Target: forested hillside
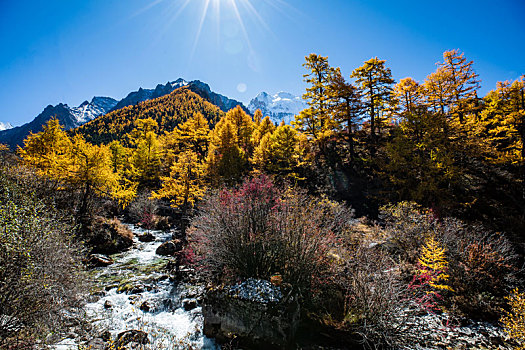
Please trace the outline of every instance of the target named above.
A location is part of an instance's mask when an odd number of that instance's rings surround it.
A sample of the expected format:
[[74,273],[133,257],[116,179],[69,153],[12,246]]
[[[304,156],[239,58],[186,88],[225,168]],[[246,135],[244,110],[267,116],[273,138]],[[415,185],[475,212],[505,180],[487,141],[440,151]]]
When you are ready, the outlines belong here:
[[218,107],[205,100],[188,88],[182,87],[167,95],[116,110],[79,127],[74,131],[85,137],[87,141],[96,144],[108,143],[114,140],[123,140],[123,136],[131,132],[137,119],[151,118],[157,122],[161,132],[166,131],[172,131],[178,124],[183,122],[190,118],[195,113],[201,113],[211,124],[215,124],[224,114]]

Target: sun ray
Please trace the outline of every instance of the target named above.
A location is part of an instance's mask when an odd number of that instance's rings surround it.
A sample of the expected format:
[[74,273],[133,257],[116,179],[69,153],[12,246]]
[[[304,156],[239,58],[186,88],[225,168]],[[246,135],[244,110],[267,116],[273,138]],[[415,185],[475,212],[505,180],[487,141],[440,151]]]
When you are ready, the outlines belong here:
[[216,23],[216,31],[217,47],[220,47],[221,40],[220,36],[221,24],[221,15],[220,0],[215,0],[213,1]]
[[[199,42],[204,35],[213,41],[213,36],[215,36],[217,50],[224,49],[222,28],[225,21],[232,17],[240,31],[240,35],[236,42],[236,47],[240,50],[230,54],[237,54],[241,52],[243,45],[248,58],[256,54],[248,30],[256,29],[267,33],[277,41],[279,40],[263,16],[259,13],[257,5],[265,4],[283,14],[288,18],[293,19],[291,13],[300,14],[298,10],[291,6],[284,0],[260,0],[256,3],[251,0],[151,0],[150,3],[133,14],[132,18],[141,14],[161,4],[165,4],[162,13],[164,20],[156,22],[159,26],[156,37],[151,43],[154,47],[163,38],[180,16],[184,14],[186,9],[198,10],[197,27],[189,53],[190,62],[199,47]],[[209,26],[214,26],[213,30],[208,30]]]
[[[286,1],[282,0],[265,0],[265,2],[279,12],[290,20],[296,23],[300,23],[299,22],[298,18],[307,16],[305,14],[293,6],[287,3]],[[292,15],[292,13],[295,13],[295,16]]]
[[[163,32],[167,31],[171,25],[180,15],[188,5],[191,1],[192,0],[184,0],[184,2],[178,9],[174,15],[171,15],[169,16],[170,18],[166,24],[165,24]],[[174,9],[177,7],[173,6],[172,9]]]
[[[185,0],[182,3],[170,2],[166,9],[163,12],[166,21],[160,22],[158,23],[160,28],[159,27],[158,33],[151,43],[152,46],[156,46],[161,40],[164,35],[168,32],[172,25],[181,14],[191,1],[192,0]],[[161,1],[164,2],[164,0]]]
[[140,9],[128,17],[128,19],[133,19],[133,18],[138,16],[159,4],[163,2],[165,0],[156,0],[154,1]]
[[201,33],[207,13],[210,2],[210,0],[205,0],[203,11],[202,11],[198,29],[193,45],[190,56],[190,61],[193,57],[196,49]]
[[249,48],[249,51],[253,51],[253,49],[247,31],[236,3],[235,0],[230,0],[230,3],[239,23],[240,26],[244,36]]
[[264,27],[264,29],[270,32],[272,32],[270,28],[266,22],[260,15],[249,0],[241,0],[240,3],[246,8],[250,15],[251,15],[258,20],[260,24]]

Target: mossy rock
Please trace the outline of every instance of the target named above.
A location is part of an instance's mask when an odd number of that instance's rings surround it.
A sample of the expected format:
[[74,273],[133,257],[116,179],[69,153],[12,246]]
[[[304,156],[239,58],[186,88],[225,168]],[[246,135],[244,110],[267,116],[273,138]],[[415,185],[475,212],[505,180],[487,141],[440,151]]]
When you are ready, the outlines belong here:
[[133,258],[123,263],[119,263],[119,268],[130,268],[128,267],[134,268],[137,264],[138,266],[139,262],[138,258]]
[[99,284],[106,285],[112,285],[116,284],[119,285],[127,282],[133,277],[133,273],[129,272],[130,273],[120,274],[114,274],[108,275],[110,274],[101,275],[97,277],[97,281]]
[[122,283],[118,286],[117,291],[119,293],[130,293],[134,290],[141,289],[140,287],[141,287],[140,281],[127,281],[123,283]]
[[159,258],[148,264],[144,265],[137,266],[137,272],[139,272],[143,274],[149,274],[157,272],[161,273],[166,271],[166,267],[169,262],[169,259],[167,259]]

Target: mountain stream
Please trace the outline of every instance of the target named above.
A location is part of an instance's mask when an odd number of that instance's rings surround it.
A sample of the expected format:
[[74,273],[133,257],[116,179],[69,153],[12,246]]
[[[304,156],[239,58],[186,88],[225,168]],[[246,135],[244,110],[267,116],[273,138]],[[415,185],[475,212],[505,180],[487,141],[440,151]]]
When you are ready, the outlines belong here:
[[[196,300],[202,293],[202,288],[181,282],[170,280],[165,268],[171,259],[155,254],[156,249],[164,242],[171,239],[171,232],[147,230],[132,225],[128,225],[135,235],[133,247],[125,252],[111,256],[114,262],[111,266],[95,268],[91,272],[98,286],[91,301],[84,306],[88,320],[99,334],[109,332],[114,340],[120,333],[129,330],[139,330],[147,333],[149,342],[144,349],[218,349],[213,341],[202,334],[203,316]],[[74,339],[65,339],[54,346],[58,350],[77,350],[78,346]],[[137,237],[147,232],[152,233],[155,237],[154,242],[140,242]]]

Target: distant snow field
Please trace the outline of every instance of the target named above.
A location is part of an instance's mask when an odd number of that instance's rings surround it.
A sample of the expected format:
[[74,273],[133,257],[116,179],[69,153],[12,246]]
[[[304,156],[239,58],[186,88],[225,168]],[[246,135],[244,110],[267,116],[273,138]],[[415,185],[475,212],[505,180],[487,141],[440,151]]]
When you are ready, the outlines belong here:
[[269,116],[273,122],[279,124],[283,121],[288,125],[294,118],[294,116],[307,107],[306,103],[301,98],[287,92],[278,92],[277,94],[271,95],[265,92],[262,92],[251,100],[248,106],[249,111],[253,113],[259,108],[264,116]]

